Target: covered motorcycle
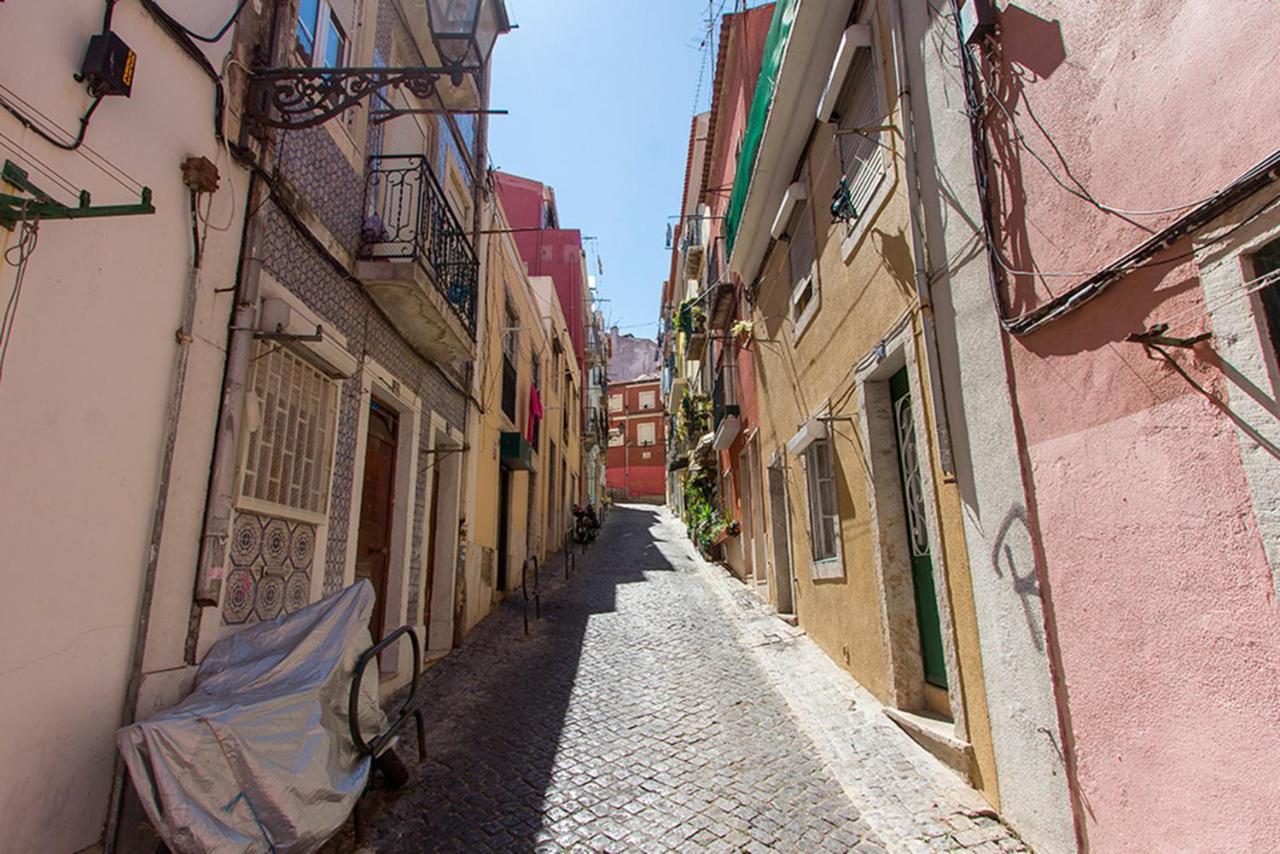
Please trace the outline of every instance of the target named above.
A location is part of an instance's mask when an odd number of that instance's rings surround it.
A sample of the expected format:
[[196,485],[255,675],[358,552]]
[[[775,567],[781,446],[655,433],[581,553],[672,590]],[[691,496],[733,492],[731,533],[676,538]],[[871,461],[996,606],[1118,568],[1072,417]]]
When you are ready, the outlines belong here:
[[[366,784],[372,760],[354,747],[349,733],[348,700],[355,661],[372,644],[368,627],[376,596],[370,583],[363,581],[334,595],[274,621],[256,624],[216,643],[198,669],[192,693],[178,705],[117,732],[117,741],[137,792],[156,831],[172,850],[181,854],[209,854],[227,852],[313,852],[345,822]],[[359,718],[366,731],[380,731],[387,723],[377,701],[377,679],[362,681]]]

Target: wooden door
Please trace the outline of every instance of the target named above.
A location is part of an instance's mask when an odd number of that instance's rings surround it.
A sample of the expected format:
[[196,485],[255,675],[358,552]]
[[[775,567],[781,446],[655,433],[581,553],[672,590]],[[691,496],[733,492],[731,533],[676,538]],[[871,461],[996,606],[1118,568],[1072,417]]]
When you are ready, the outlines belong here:
[[508,587],[509,532],[510,518],[510,494],[511,472],[506,466],[500,466],[499,489],[499,506],[497,540],[497,559],[498,563],[496,589],[504,592]]
[[375,642],[381,640],[384,629],[385,608],[394,507],[394,476],[396,464],[398,432],[398,417],[394,411],[374,401],[370,409],[357,546],[355,576],[369,580],[376,592],[376,601],[369,630]]
[[771,464],[767,470],[770,523],[776,592],[776,607],[780,613],[794,614],[791,562],[791,551],[788,501],[785,470],[781,465]]
[[906,533],[910,552],[915,605],[922,652],[924,674],[926,682],[945,689],[947,684],[942,635],[934,581],[920,469],[922,462],[919,456],[914,426],[907,368],[903,368],[890,379],[890,394],[893,413],[907,529]]
[[426,629],[426,637],[430,638],[431,607],[437,558],[436,554],[440,508],[440,475],[441,463],[438,458],[432,466],[430,494],[431,508],[429,517],[428,532],[426,547],[426,574],[423,613],[423,624]]

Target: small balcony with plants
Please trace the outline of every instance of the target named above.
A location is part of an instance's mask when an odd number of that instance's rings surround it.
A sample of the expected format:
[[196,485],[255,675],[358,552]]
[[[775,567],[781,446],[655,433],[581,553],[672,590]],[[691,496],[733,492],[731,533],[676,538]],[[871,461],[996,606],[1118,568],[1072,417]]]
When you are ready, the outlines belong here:
[[370,158],[367,177],[365,214],[356,272],[370,294],[401,334],[424,356],[441,362],[472,361],[476,354],[476,314],[479,265],[468,234],[450,206],[433,170],[424,155],[377,155]]

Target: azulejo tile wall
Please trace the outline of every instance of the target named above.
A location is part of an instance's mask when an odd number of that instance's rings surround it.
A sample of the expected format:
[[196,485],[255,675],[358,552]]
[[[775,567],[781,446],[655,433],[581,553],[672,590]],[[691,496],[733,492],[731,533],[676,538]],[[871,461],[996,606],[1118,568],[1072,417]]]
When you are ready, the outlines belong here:
[[309,603],[316,542],[316,525],[249,513],[237,513],[230,550],[231,569],[227,577],[223,611],[224,622],[228,625],[244,625],[269,620],[300,609]]

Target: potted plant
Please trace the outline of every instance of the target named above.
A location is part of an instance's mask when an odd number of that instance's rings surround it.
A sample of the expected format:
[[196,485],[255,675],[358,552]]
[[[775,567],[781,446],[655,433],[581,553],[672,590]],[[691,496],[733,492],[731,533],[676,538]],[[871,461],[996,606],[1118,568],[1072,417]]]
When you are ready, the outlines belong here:
[[730,332],[732,338],[737,342],[739,346],[746,347],[752,338],[753,330],[753,322],[748,320],[737,320],[731,325]]

